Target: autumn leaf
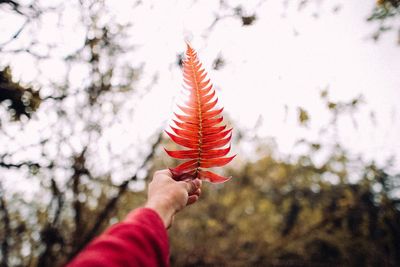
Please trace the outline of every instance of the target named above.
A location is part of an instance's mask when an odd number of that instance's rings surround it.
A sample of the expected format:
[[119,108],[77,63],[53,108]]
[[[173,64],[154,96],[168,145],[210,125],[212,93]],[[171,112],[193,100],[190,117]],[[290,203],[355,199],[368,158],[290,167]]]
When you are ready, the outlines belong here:
[[223,123],[222,108],[217,108],[218,100],[213,86],[207,76],[207,74],[198,58],[195,50],[188,43],[186,52],[186,56],[183,62],[183,71],[184,89],[187,95],[187,101],[182,104],[177,104],[182,114],[174,113],[176,119],[173,120],[175,125],[170,125],[172,132],[166,131],[172,141],[186,149],[173,151],[165,149],[166,153],[170,156],[174,158],[186,161],[174,168],[169,168],[175,180],[193,179],[198,178],[215,183],[220,183],[231,179],[204,169],[216,167],[221,167],[229,163],[237,155],[231,156],[226,156],[231,150],[230,142],[232,137],[232,129],[228,129]]

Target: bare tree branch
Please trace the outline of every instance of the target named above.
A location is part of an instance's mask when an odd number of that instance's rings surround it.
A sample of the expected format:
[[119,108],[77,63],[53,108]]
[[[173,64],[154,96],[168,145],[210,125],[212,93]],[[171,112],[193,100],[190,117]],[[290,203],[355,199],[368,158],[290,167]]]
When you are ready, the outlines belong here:
[[14,11],[22,15],[24,14],[19,10],[20,4],[12,0],[0,0],[0,5],[3,4],[7,4],[11,6]]
[[9,245],[8,240],[8,236],[9,236],[11,231],[10,224],[10,219],[8,210],[6,202],[4,195],[4,191],[2,186],[0,182],[0,210],[3,214],[3,224],[4,224],[3,228],[4,234],[3,239],[1,243],[1,250],[2,256],[1,267],[7,267],[8,265]]
[[3,49],[1,48],[5,46],[17,38],[25,28],[28,24],[30,21],[31,20],[27,19],[25,21],[19,29],[6,41],[0,44],[0,51]]
[[[118,187],[118,191],[116,195],[108,201],[104,208],[100,213],[95,220],[95,224],[93,226],[88,232],[81,243],[76,246],[74,251],[70,254],[69,259],[71,259],[91,241],[95,236],[98,232],[100,228],[114,210],[119,200],[124,194],[127,190],[128,186],[131,181],[137,181],[137,171],[134,175],[127,179]],[[155,153],[156,149],[162,140],[162,131],[156,140],[153,144],[149,153],[144,160],[141,165],[138,169],[138,171],[143,169],[152,159]]]
[[72,203],[75,213],[74,219],[75,227],[74,242],[80,240],[82,233],[81,221],[82,215],[82,205],[79,199],[80,190],[79,186],[81,182],[81,175],[87,173],[85,165],[85,155],[88,147],[85,147],[80,154],[74,157],[73,168],[74,172],[71,178],[72,185],[73,199],[73,203]]
[[9,168],[20,168],[24,166],[27,166],[31,168],[34,167],[39,168],[41,167],[40,164],[33,162],[30,161],[17,163],[6,163],[2,161],[0,161],[0,167],[11,169]]
[[51,179],[51,185],[53,197],[53,199],[52,203],[55,199],[57,202],[57,206],[52,224],[55,225],[56,225],[59,219],[64,203],[64,198],[63,193],[62,193],[57,185],[56,181],[53,179]]

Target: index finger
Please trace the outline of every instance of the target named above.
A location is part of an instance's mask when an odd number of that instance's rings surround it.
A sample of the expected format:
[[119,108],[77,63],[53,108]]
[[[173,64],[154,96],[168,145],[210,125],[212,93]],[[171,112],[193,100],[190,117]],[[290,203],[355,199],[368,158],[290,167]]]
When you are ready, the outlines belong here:
[[187,190],[189,195],[193,193],[200,188],[201,184],[201,181],[198,179],[191,180],[193,179],[189,180],[183,181],[184,182],[186,186],[186,190]]
[[164,177],[166,176],[172,179],[172,174],[170,170],[168,169],[162,169],[164,170],[159,170],[154,173],[153,178],[153,179],[157,177]]

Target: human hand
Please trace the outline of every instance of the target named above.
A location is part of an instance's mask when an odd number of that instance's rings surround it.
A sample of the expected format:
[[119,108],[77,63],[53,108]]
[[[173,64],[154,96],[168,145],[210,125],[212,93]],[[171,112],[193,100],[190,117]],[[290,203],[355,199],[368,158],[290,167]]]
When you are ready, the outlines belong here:
[[161,170],[155,172],[153,176],[153,180],[150,182],[148,190],[148,199],[145,207],[153,209],[159,214],[163,221],[166,228],[170,227],[173,221],[174,215],[188,205],[195,203],[198,199],[201,193],[201,180],[199,179],[184,181],[175,181],[172,177],[170,170]]

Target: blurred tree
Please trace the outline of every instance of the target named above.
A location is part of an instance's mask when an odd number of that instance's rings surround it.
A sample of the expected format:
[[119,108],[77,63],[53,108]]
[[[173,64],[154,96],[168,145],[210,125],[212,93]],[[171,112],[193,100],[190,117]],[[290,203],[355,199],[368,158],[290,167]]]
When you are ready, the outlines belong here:
[[[136,86],[141,74],[141,61],[130,65],[124,59],[136,50],[126,40],[130,25],[120,24],[112,16],[106,1],[67,1],[54,6],[44,1],[0,1],[0,6],[24,18],[21,26],[4,42],[0,44],[0,55],[13,58],[10,63],[2,57],[0,76],[0,138],[2,146],[0,153],[0,244],[1,266],[61,266],[107,226],[123,217],[129,209],[143,201],[143,192],[132,193],[131,187],[143,189],[143,179],[147,177],[150,168],[164,168],[167,162],[160,162],[162,150],[158,149],[162,139],[158,132],[139,148],[127,143],[122,151],[116,152],[111,147],[112,140],[106,138],[108,130],[118,125],[123,114],[134,112],[135,105],[126,105],[128,99],[136,103],[156,80],[152,80],[147,86]],[[358,266],[399,265],[400,230],[399,201],[395,192],[398,187],[399,175],[390,175],[384,168],[352,160],[339,144],[329,148],[318,142],[299,142],[308,148],[307,153],[295,160],[278,158],[274,149],[255,137],[254,154],[249,161],[245,154],[229,172],[234,178],[226,184],[212,187],[206,184],[201,201],[181,215],[171,231],[172,245],[172,263],[176,266],[236,266],[263,265],[284,266],[336,265]],[[53,15],[59,30],[63,31],[62,17],[72,10],[77,11],[78,17],[73,31],[77,33],[78,49],[65,49],[52,35],[49,42],[41,40],[41,29]],[[204,36],[223,18],[236,18],[244,28],[254,25],[258,19],[257,9],[264,1],[260,0],[252,7],[223,0]],[[34,58],[37,68],[35,79],[29,86],[17,80],[10,64],[20,55],[24,60]],[[359,106],[360,98],[345,102],[333,102],[325,92],[323,101],[332,113],[332,125],[340,116],[354,113]],[[39,66],[55,58],[63,63],[45,68],[46,72],[53,73],[53,68],[60,68],[63,74],[61,79],[43,79]],[[321,165],[315,164],[313,159],[322,151],[330,149],[330,157]],[[299,108],[298,119],[305,126],[312,116],[305,109]],[[217,70],[228,64],[220,54],[212,66]],[[389,2],[379,3],[392,9],[397,7]],[[19,39],[25,33],[25,41]]]
[[[400,46],[400,26],[399,22],[400,14],[400,0],[376,0],[376,4],[370,3],[374,5],[371,11],[366,20],[366,21],[374,24],[378,24],[377,29],[373,33],[371,37],[377,42],[383,34],[394,31],[397,32],[398,43]],[[284,6],[287,7],[290,5],[295,5],[300,12],[313,4],[317,7],[313,14],[316,19],[320,16],[319,9],[323,4],[331,9],[333,13],[338,13],[342,8],[344,4],[339,1],[332,1],[310,0],[299,0],[295,1],[283,0]],[[298,33],[296,30],[296,36]]]
[[32,112],[33,112],[39,107],[41,100],[39,92],[32,89],[23,87],[22,85],[13,81],[11,75],[11,71],[9,67],[7,67],[0,71],[0,103],[4,101],[9,101],[9,105],[6,105],[10,112],[12,118],[17,120],[23,115],[30,117]]
[[379,26],[373,35],[374,40],[378,40],[384,33],[395,29],[398,33],[398,43],[400,46],[400,28],[399,24],[400,8],[400,0],[377,0],[377,4],[370,15],[367,20],[371,22],[378,22]]
[[309,153],[292,162],[279,160],[271,155],[261,156],[255,162],[244,162],[228,171],[233,178],[227,183],[216,187],[205,184],[204,193],[198,203],[178,216],[170,234],[172,245],[172,262],[174,266],[398,266],[400,262],[399,252],[400,222],[399,198],[395,193],[399,186],[398,182],[400,175],[390,175],[372,163],[366,164],[358,160],[352,160],[340,146],[336,146],[329,158],[319,165],[313,163],[313,157],[321,155],[314,143],[308,143]]
[[[142,194],[134,194],[130,188],[143,188],[143,182],[156,150],[161,141],[161,133],[157,133],[141,146],[126,144],[124,150],[117,152],[113,151],[111,144],[113,140],[107,137],[107,130],[115,128],[126,113],[132,114],[136,104],[158,79],[153,79],[146,85],[136,86],[141,74],[143,62],[127,62],[136,50],[128,40],[131,24],[121,24],[111,12],[109,0],[91,0],[62,3],[39,1],[0,1],[1,13],[14,16],[21,23],[11,35],[0,43],[1,66],[0,77],[0,132],[2,148],[0,152],[0,166],[2,173],[0,184],[0,221],[1,266],[60,266],[74,256],[94,237],[106,227],[129,211],[116,205],[129,208],[143,199]],[[17,81],[13,65],[18,60],[35,61],[35,77],[30,85]],[[234,14],[240,15],[244,25],[250,25],[254,18],[237,9]],[[71,44],[63,42],[72,31],[68,27],[72,20],[74,40]],[[222,57],[215,60],[215,68],[221,68],[224,63]],[[137,1],[132,8],[141,5],[141,1]],[[12,184],[19,184],[14,190]]]
[[[104,131],[119,123],[118,119],[126,99],[140,99],[147,90],[134,87],[142,68],[126,63],[123,58],[134,50],[123,42],[129,25],[122,25],[111,18],[106,1],[84,1],[58,6],[48,7],[38,2],[24,7],[16,2],[8,1],[14,11],[24,18],[31,19],[23,10],[28,9],[40,10],[40,16],[35,16],[36,23],[26,24],[7,42],[2,44],[2,54],[27,55],[37,61],[38,68],[50,58],[57,59],[57,43],[46,44],[38,38],[43,20],[55,15],[61,17],[71,7],[80,12],[78,19],[81,34],[81,47],[71,53],[67,53],[58,59],[65,63],[64,79],[60,81],[47,81],[37,86],[37,91],[14,81],[10,67],[5,67],[0,73],[0,97],[1,107],[10,112],[1,114],[1,142],[6,145],[0,151],[0,166],[2,173],[0,190],[1,242],[1,266],[59,266],[71,258],[105,227],[109,225],[116,213],[116,207],[121,197],[129,191],[128,187],[138,179],[138,173],[145,171],[162,136],[158,134],[142,148],[133,148],[131,143],[125,147],[137,153],[137,161],[124,158],[125,151],[116,153],[111,150],[110,140],[102,138]],[[39,190],[6,191],[12,181],[4,176],[8,176],[26,186],[37,185]],[[30,40],[10,46],[22,32],[27,30],[39,33],[30,36]],[[105,167],[94,163],[99,160],[98,154],[101,148],[109,161]],[[40,112],[34,119],[33,128],[27,119],[16,121],[24,114],[28,119],[40,106]],[[115,179],[116,169],[128,169],[124,173],[125,177]],[[82,72],[86,73],[83,81],[79,84],[75,77]],[[133,112],[133,107],[123,111]],[[59,26],[63,30],[61,22]]]
[[[284,159],[276,154],[276,148],[260,140],[254,140],[255,145],[252,151],[246,150],[252,155],[253,161],[246,160],[246,153],[239,153],[239,158],[227,172],[234,178],[228,182],[218,186],[205,184],[201,199],[191,208],[178,215],[170,232],[172,247],[172,266],[398,266],[400,262],[399,252],[400,236],[400,199],[398,194],[400,174],[390,174],[372,162],[366,163],[358,158],[354,158],[336,142],[331,143],[321,143],[302,140],[299,144],[305,146],[305,152],[300,157]],[[353,117],[362,103],[362,97],[358,96],[347,102],[335,102],[331,100],[327,91],[323,91],[320,95],[332,117],[323,127],[321,140],[327,139],[341,118],[347,116]],[[155,162],[154,170],[166,165],[174,165],[173,162]],[[305,121],[300,115],[299,122]],[[241,133],[243,137],[250,133]]]

